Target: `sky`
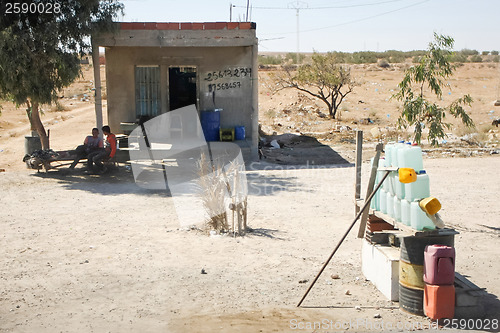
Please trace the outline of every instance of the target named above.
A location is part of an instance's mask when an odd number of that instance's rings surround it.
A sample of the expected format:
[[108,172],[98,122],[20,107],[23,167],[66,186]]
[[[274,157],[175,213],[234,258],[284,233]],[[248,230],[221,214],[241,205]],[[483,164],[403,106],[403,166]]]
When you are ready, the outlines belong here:
[[134,22],[200,22],[231,21],[247,21],[247,1],[249,4],[248,21],[256,22],[259,52],[318,52],[339,51],[346,52],[399,50],[403,51],[424,50],[433,39],[434,32],[450,36],[455,39],[454,50],[471,49],[482,51],[500,50],[500,25],[498,17],[500,10],[500,0],[302,0],[210,0],[120,0],[125,6],[125,15],[119,21]]

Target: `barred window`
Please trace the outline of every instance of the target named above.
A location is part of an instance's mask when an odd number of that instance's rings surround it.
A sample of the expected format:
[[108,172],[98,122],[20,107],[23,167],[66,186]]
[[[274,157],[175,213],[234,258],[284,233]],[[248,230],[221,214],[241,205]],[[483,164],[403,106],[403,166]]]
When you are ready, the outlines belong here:
[[147,116],[152,117],[157,116],[160,112],[160,66],[136,66],[135,71],[136,102],[136,117]]

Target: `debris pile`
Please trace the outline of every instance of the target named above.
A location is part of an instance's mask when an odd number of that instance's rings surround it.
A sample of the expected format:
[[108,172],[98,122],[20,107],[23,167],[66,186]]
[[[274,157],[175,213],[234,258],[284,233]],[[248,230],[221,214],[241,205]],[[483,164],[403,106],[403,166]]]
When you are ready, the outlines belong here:
[[39,171],[43,166],[51,160],[55,159],[60,156],[59,155],[59,154],[51,149],[48,149],[44,150],[37,150],[30,154],[26,154],[23,158],[23,162],[25,162],[28,168],[35,169]]

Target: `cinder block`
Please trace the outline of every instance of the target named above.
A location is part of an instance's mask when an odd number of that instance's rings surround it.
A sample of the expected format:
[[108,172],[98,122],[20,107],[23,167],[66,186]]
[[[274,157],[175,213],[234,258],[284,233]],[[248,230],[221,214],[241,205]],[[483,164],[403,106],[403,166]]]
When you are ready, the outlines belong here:
[[363,239],[362,254],[362,271],[365,277],[373,283],[385,297],[392,301],[399,301],[399,250],[392,247],[381,245],[374,245]]

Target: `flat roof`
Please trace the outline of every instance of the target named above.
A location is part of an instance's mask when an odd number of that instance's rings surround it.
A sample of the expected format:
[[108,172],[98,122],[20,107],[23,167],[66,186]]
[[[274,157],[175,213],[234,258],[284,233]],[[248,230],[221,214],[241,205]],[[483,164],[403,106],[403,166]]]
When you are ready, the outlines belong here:
[[256,29],[256,22],[119,22],[120,30],[247,30]]

